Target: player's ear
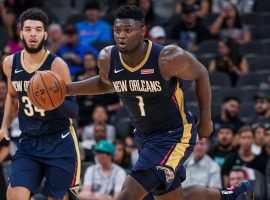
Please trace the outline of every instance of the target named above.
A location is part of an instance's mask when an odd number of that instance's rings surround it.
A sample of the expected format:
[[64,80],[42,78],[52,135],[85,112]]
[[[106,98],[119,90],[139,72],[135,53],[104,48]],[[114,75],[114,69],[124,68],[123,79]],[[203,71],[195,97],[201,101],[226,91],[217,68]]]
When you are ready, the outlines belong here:
[[144,24],[141,28],[141,35],[143,38],[146,34],[146,26]]
[[23,37],[23,33],[21,29],[20,34],[20,38],[22,41]]
[[44,39],[47,40],[48,34],[46,31],[45,34]]

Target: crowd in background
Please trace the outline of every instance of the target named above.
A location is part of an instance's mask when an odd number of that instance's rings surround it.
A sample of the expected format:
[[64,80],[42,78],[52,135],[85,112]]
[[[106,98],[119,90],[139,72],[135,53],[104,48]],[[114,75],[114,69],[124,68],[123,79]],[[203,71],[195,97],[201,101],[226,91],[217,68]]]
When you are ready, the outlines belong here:
[[[5,99],[7,92],[7,84],[2,68],[3,58],[22,49],[23,45],[19,38],[20,28],[18,17],[24,9],[35,6],[40,7],[50,14],[51,22],[48,28],[49,36],[45,47],[65,60],[69,67],[73,81],[78,81],[98,75],[97,57],[100,50],[105,46],[114,44],[113,37],[113,18],[115,9],[121,4],[136,4],[144,10],[147,30],[146,38],[161,45],[175,44],[189,51],[208,69],[212,88],[212,117],[214,124],[214,131],[210,138],[198,142],[192,156],[185,164],[187,172],[187,178],[182,187],[197,184],[213,188],[221,188],[233,186],[246,179],[250,180],[253,184],[255,189],[255,199],[270,199],[270,57],[270,23],[270,3],[266,0],[140,0],[90,1],[76,4],[77,1],[67,1],[63,7],[71,10],[70,14],[61,12],[61,1],[26,1],[7,0],[0,4],[0,33],[1,37],[0,46],[1,53],[0,64],[0,123],[3,116]],[[135,143],[132,138],[133,128],[127,113],[116,94],[105,94],[96,96],[77,96],[80,111],[78,118],[74,120],[77,127],[82,163],[82,177],[80,199],[112,200],[117,195],[126,176],[136,161],[138,155]],[[16,150],[16,145],[20,132],[16,112],[10,130],[11,141],[0,141],[0,200],[5,199],[6,181],[10,161]],[[183,81],[183,86],[188,107],[196,120],[198,115],[198,105],[192,89],[194,85],[189,81]],[[57,13],[55,7],[60,8]]]

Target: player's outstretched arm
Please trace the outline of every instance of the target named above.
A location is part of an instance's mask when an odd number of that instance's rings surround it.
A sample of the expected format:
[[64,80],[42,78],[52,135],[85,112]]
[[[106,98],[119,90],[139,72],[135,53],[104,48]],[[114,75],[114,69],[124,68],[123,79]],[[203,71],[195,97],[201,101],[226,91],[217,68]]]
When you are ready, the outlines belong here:
[[7,77],[8,83],[8,91],[6,99],[5,104],[4,114],[0,131],[0,141],[4,138],[8,139],[9,141],[8,130],[15,115],[15,111],[17,110],[18,102],[16,92],[11,82],[11,68],[13,60],[13,55],[6,57],[3,63],[3,68],[4,72]]
[[99,75],[85,80],[68,84],[67,87],[68,95],[94,95],[108,93],[114,92],[114,89],[112,85],[108,79],[109,70],[110,68],[110,64],[111,46],[108,47],[104,48],[100,53],[98,57],[98,59]]
[[169,79],[173,77],[176,77],[180,79],[187,80],[195,80],[195,90],[197,95],[200,111],[200,120],[198,124],[198,133],[200,138],[208,137],[212,132],[212,127],[213,127],[211,119],[211,89],[210,85],[208,72],[206,68],[196,59],[192,55],[180,48],[176,46],[171,45],[164,48],[161,53],[159,59],[159,63],[161,72],[165,79]]

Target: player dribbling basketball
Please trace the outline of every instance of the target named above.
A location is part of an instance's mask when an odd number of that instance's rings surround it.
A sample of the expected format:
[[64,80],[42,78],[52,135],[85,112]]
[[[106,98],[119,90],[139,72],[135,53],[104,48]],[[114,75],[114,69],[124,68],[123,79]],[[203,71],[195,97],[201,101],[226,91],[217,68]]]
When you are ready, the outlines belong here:
[[9,56],[4,60],[3,68],[8,80],[8,93],[5,105],[4,116],[0,132],[0,141],[4,138],[8,139],[8,132],[12,119],[12,108],[16,106],[19,100],[19,105],[18,114],[21,133],[17,151],[13,159],[10,170],[9,179],[9,185],[7,195],[7,200],[28,200],[31,194],[38,192],[41,181],[45,176],[46,180],[42,193],[47,196],[49,200],[56,199],[67,199],[67,192],[70,191],[70,197],[75,199],[78,188],[80,173],[80,161],[76,136],[72,123],[68,118],[75,118],[78,112],[78,108],[75,97],[67,97],[60,107],[51,111],[45,111],[34,106],[27,95],[27,90],[29,81],[36,71],[51,70],[60,75],[66,83],[71,81],[69,70],[65,62],[48,51],[44,49],[44,43],[47,38],[47,33],[46,29],[48,21],[47,15],[43,11],[33,8],[25,11],[20,17],[21,29],[20,36],[24,44],[24,50]]

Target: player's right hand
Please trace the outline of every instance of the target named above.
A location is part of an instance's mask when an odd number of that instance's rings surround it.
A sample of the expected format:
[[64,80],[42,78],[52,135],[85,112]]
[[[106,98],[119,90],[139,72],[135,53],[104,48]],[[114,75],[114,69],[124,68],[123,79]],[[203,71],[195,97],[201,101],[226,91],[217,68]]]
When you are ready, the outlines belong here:
[[6,140],[10,140],[9,135],[9,131],[7,130],[9,129],[4,128],[0,129],[0,140],[1,142],[4,137]]

